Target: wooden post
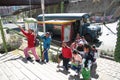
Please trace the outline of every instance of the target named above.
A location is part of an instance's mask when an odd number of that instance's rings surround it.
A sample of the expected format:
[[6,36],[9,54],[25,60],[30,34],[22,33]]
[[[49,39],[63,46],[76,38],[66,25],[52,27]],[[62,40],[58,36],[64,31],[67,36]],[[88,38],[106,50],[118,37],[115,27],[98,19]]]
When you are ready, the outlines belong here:
[[41,52],[40,56],[41,54],[41,60],[42,58],[43,51],[42,48],[42,41],[43,40],[39,39],[40,45],[40,54]]
[[4,48],[6,53],[8,53],[7,48],[6,42],[3,29],[1,15],[0,17],[0,29],[3,42]]

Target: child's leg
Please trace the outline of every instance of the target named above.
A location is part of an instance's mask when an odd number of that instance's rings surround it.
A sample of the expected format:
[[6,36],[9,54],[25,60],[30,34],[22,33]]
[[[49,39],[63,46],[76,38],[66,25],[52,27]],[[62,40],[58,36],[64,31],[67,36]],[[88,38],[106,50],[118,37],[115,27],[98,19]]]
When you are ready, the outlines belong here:
[[94,78],[96,74],[97,64],[98,63],[94,63],[93,65],[92,63],[90,74],[92,75],[90,76]]
[[46,59],[46,62],[49,62],[48,53],[49,52],[45,49],[44,55],[44,59]]
[[36,52],[35,47],[31,48],[30,48],[32,52],[32,53],[34,56],[36,60],[40,60],[38,54]]
[[66,70],[68,71],[68,68],[69,58],[64,58],[63,61],[63,65],[64,65]]
[[88,69],[91,69],[92,64],[91,60],[88,60]]
[[77,71],[77,75],[80,76],[81,68],[83,66],[79,65],[78,64]]
[[31,49],[27,47],[24,49],[24,53],[26,58],[30,57],[28,51]]

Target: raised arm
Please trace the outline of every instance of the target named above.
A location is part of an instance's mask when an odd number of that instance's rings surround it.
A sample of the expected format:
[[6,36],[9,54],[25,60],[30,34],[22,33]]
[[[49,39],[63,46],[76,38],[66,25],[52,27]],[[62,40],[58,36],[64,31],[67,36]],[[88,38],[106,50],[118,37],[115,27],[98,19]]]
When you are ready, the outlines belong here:
[[24,35],[28,35],[27,34],[21,26],[18,26]]
[[40,39],[45,39],[45,35],[44,34],[38,37],[42,38]]
[[22,30],[24,30],[21,26],[17,26]]

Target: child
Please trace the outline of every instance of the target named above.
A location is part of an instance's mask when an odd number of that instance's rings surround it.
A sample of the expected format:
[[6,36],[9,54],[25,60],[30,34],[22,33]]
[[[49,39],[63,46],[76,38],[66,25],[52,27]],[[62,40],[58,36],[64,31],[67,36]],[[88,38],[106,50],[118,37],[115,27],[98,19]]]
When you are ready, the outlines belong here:
[[28,29],[28,32],[25,32],[23,28],[20,26],[19,27],[20,29],[24,35],[27,39],[28,43],[27,41],[28,45],[24,50],[25,58],[26,56],[27,60],[31,60],[31,58],[28,52],[30,50],[31,50],[37,62],[41,61],[40,60],[38,54],[36,53],[35,46],[35,34],[34,34],[32,29]]
[[58,66],[60,62],[60,59],[64,60],[63,61],[63,65],[65,68],[64,67],[65,71],[68,71],[68,64],[70,60],[72,57],[72,52],[71,48],[67,46],[66,42],[62,42],[62,53],[59,57],[59,59]]
[[[90,73],[92,62],[94,62],[94,57],[91,53],[91,46],[87,44],[84,45],[84,49],[83,62],[83,67],[82,74],[84,79],[86,80],[90,80],[91,76],[90,77]],[[83,72],[84,72],[84,73],[83,74]],[[86,76],[86,74],[87,74],[87,75]]]
[[83,59],[84,64],[84,68],[85,67],[90,69],[92,61],[93,63],[94,61],[94,57],[91,52],[91,48],[90,45],[85,44],[84,47],[84,53],[83,57],[84,61]]
[[46,34],[39,37],[42,39],[43,39],[43,46],[44,50],[42,56],[42,61],[43,63],[45,59],[47,63],[48,61],[49,63],[48,51],[50,47],[51,40],[50,33],[48,32],[46,32]]
[[73,70],[77,70],[77,74],[78,73],[77,75],[79,76],[79,74],[81,67],[82,59],[81,54],[80,56],[76,50],[73,51],[72,60],[71,59],[72,62],[71,67]]

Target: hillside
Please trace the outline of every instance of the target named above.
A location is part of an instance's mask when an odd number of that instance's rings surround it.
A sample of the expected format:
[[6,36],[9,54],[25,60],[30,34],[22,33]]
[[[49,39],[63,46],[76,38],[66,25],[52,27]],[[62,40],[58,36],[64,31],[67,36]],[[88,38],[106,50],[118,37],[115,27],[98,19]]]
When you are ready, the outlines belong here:
[[106,19],[109,19],[114,18],[115,19],[119,17],[120,15],[119,10],[120,12],[120,1],[118,0],[76,0],[72,1],[74,0],[69,0],[69,3],[65,5],[65,12],[70,12],[68,13],[72,12],[73,13],[74,12],[79,13],[86,12],[92,14],[94,16],[105,17],[106,15]]

